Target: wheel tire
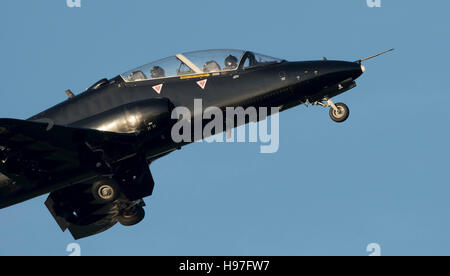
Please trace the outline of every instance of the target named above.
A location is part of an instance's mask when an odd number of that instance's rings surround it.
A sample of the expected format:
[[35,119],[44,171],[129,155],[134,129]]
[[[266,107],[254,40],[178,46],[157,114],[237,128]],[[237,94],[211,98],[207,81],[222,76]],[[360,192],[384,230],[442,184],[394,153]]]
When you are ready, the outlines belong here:
[[92,193],[96,201],[101,204],[105,204],[113,202],[119,197],[119,188],[117,184],[114,180],[110,179],[105,179],[107,180],[102,180],[94,183],[92,187]]
[[145,212],[142,206],[136,206],[131,210],[122,212],[118,218],[119,223],[124,226],[132,226],[136,225],[141,222],[144,218],[145,216]]
[[335,105],[339,110],[339,112],[338,112],[332,108],[330,108],[330,112],[329,113],[332,120],[338,123],[341,123],[345,121],[349,118],[350,112],[348,106],[343,103],[336,103]]

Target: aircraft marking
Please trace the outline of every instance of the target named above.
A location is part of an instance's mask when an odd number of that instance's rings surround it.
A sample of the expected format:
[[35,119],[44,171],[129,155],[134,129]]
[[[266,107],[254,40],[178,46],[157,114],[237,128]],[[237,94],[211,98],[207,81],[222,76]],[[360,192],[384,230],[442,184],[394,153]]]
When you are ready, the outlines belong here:
[[153,89],[153,91],[154,89],[156,93],[161,94],[162,88],[163,88],[163,84],[160,84],[152,87]]
[[183,76],[179,78],[182,79],[188,79],[199,78],[208,77],[211,75],[209,74],[199,74],[199,75]]
[[204,90],[206,86],[207,83],[207,79],[203,79],[203,80],[197,82],[197,83],[200,87],[201,88]]

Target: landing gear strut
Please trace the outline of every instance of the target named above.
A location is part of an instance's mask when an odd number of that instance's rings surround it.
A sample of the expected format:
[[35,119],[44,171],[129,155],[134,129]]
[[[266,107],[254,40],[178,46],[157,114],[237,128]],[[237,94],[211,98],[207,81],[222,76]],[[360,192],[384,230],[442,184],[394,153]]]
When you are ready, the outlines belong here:
[[[345,121],[349,118],[350,112],[348,106],[343,103],[336,103],[336,104],[330,99],[325,98],[324,100],[319,102],[316,102],[312,105],[319,105],[325,107],[330,107],[329,115],[334,122],[341,123]],[[328,103],[324,103],[325,100]]]

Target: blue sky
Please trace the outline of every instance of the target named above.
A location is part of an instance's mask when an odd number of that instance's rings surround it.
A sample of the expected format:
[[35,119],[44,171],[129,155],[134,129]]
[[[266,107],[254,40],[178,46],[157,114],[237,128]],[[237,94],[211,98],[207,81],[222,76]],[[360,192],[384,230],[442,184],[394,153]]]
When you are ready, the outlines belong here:
[[[368,8],[365,0],[336,1],[332,0],[303,1],[196,1],[82,0],[82,8],[67,8],[64,0],[43,1],[3,0],[1,5],[0,30],[0,117],[25,119],[65,99],[65,88],[79,93],[101,78],[115,76],[139,65],[180,52],[214,48],[246,49],[290,60],[339,59],[352,61],[389,48],[396,48],[396,52],[365,63],[367,71],[358,81],[358,88],[336,98],[351,107],[351,117],[345,124],[335,124],[329,119],[327,109],[299,106],[280,115],[280,151],[274,155],[261,155],[257,144],[194,144],[156,162],[151,167],[157,185],[153,197],[148,199],[147,218],[135,228],[116,227],[100,235],[79,241],[84,255],[369,255],[365,250],[369,243],[380,243],[383,255],[450,255],[450,181],[448,176],[450,149],[450,92],[448,87],[450,37],[447,1],[382,1],[382,8]],[[73,241],[69,233],[62,233],[45,207],[45,196],[0,211],[0,255],[67,255],[66,246]]]

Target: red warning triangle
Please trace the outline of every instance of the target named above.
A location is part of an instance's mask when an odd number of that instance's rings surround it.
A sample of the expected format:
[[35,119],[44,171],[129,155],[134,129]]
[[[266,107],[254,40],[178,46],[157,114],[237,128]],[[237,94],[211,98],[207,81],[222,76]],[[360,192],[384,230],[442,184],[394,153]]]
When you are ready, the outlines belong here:
[[163,84],[160,84],[152,87],[155,91],[156,92],[159,94],[161,93],[163,86]]
[[208,79],[203,79],[205,80],[198,81],[197,84],[204,90],[206,86],[207,80]]

